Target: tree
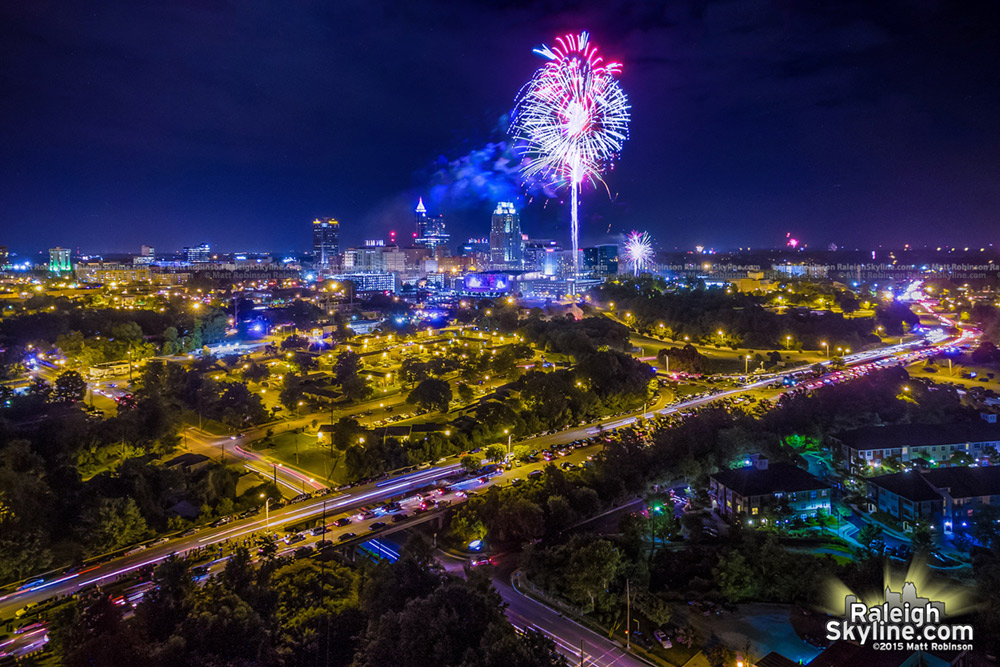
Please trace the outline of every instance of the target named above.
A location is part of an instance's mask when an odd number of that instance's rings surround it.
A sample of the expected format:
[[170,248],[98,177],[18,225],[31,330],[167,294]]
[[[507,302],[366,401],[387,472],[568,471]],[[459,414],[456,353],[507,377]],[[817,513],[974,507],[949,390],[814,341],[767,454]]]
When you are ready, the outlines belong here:
[[318,366],[318,361],[314,355],[304,351],[296,351],[293,356],[292,363],[298,367],[300,371],[304,373],[314,369]]
[[342,392],[348,399],[356,402],[364,400],[371,396],[373,390],[366,378],[357,375],[344,381],[340,386]]
[[407,384],[414,384],[427,378],[428,376],[426,365],[416,357],[411,357],[403,360],[400,366],[400,379]]
[[86,393],[87,387],[87,383],[78,372],[72,370],[68,370],[60,374],[56,380],[52,396],[55,400],[63,402],[70,402],[82,400]]
[[493,520],[487,522],[491,536],[501,542],[523,542],[543,536],[545,525],[544,511],[536,504],[524,498],[519,497],[502,504]]
[[734,550],[720,558],[719,562],[714,571],[716,580],[723,596],[731,602],[738,602],[742,600],[751,598],[756,594],[757,588],[756,576],[746,559],[742,554]]
[[162,355],[169,356],[182,352],[183,346],[179,338],[179,333],[176,327],[171,326],[164,329],[163,338]]
[[606,589],[621,565],[621,556],[612,543],[606,540],[599,539],[581,544],[579,539],[574,539],[569,546],[573,549],[564,575],[570,599],[578,604],[588,603],[593,608],[596,595]]
[[270,370],[268,366],[255,362],[251,362],[243,372],[243,380],[246,382],[260,382],[270,377]]
[[443,413],[447,411],[452,398],[452,390],[448,381],[433,378],[429,378],[419,382],[407,397],[407,402],[427,410],[437,410]]
[[342,417],[333,425],[333,430],[331,434],[332,444],[338,450],[343,452],[350,446],[359,442],[359,438],[366,432],[364,427],[355,419],[351,417]]
[[507,450],[505,446],[500,444],[493,444],[486,447],[484,454],[484,458],[494,463],[498,463],[504,460],[507,454]]
[[301,376],[295,373],[289,372],[284,377],[282,387],[279,395],[279,399],[283,406],[290,410],[296,409],[304,394],[304,388]]
[[52,390],[51,384],[43,378],[37,378],[33,380],[28,389],[29,395],[33,396],[45,401],[49,400]]
[[359,355],[349,350],[341,353],[337,358],[332,368],[337,384],[341,385],[358,375],[361,369],[361,359]]
[[874,550],[874,545],[880,538],[882,534],[882,528],[875,524],[867,523],[859,530],[857,538],[858,542],[862,544],[866,550],[870,552]]
[[92,553],[103,553],[135,543],[144,538],[147,532],[147,524],[133,498],[102,498],[83,515],[82,524],[85,530],[84,535]]
[[225,389],[219,398],[216,407],[223,422],[232,429],[239,429],[249,424],[259,423],[264,421],[266,417],[266,411],[262,399],[258,394],[250,392],[245,384],[237,382],[225,384]]
[[974,510],[972,520],[972,536],[983,546],[989,548],[994,546],[1000,544],[1000,507],[988,504],[986,505],[981,505]]
[[457,391],[459,399],[464,405],[472,402],[474,398],[474,391],[467,383],[459,383],[457,386]]
[[687,344],[682,348],[674,347],[660,350],[657,355],[659,364],[664,367],[669,367],[670,371],[675,372],[704,373],[708,372],[708,358],[702,354],[692,344]]
[[461,458],[460,465],[463,470],[469,473],[475,473],[481,468],[480,459],[473,455],[468,455]]
[[669,606],[662,597],[640,589],[635,595],[633,599],[633,603],[636,609],[652,623],[656,626],[663,626],[670,622],[672,616],[671,611]]
[[922,558],[928,556],[932,551],[934,546],[933,539],[929,526],[925,523],[920,523],[914,529],[911,539],[911,545],[914,555]]
[[970,355],[972,361],[977,364],[991,364],[1000,361],[1000,350],[994,342],[986,341],[982,341]]

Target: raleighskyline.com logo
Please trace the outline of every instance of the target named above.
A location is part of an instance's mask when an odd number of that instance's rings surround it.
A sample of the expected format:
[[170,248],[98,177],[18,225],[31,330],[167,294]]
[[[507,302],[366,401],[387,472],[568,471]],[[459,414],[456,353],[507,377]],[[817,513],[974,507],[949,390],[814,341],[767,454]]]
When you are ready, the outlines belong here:
[[884,602],[872,606],[858,600],[856,595],[845,596],[844,619],[832,619],[826,624],[827,638],[831,642],[841,640],[849,641],[878,650],[939,651],[972,650],[973,630],[971,625],[945,623],[945,603],[919,597],[914,583],[908,582],[903,585],[901,592],[894,592],[887,586],[884,592]]

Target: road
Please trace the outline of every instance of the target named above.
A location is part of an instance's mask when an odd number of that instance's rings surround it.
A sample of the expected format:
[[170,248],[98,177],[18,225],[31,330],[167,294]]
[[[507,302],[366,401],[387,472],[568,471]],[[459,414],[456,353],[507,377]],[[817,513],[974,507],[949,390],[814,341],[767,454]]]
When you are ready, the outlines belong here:
[[[584,654],[583,665],[598,667],[650,667],[647,663],[628,653],[617,643],[565,617],[555,610],[519,592],[512,584],[512,576],[517,564],[518,553],[507,553],[494,556],[493,584],[506,606],[505,612],[511,624],[520,630],[532,629],[553,640],[558,652],[567,658],[568,665],[581,665],[581,648]],[[443,552],[437,551],[436,556],[443,569],[453,575],[464,577],[468,561]]]
[[[555,642],[557,650],[568,659],[569,664],[602,667],[649,667],[649,664],[628,653],[617,643],[563,616],[551,608],[521,593],[513,587],[511,578],[516,562],[516,553],[496,557],[496,568],[493,580],[494,587],[507,605],[506,614],[512,625],[519,629],[535,629]],[[581,664],[581,650],[585,659]]]
[[[341,535],[348,532],[364,534],[372,523],[381,520],[390,521],[384,514],[364,519],[357,517],[357,510],[363,506],[384,504],[391,498],[404,496],[417,489],[432,485],[453,484],[451,492],[435,497],[456,504],[465,501],[464,492],[471,489],[479,490],[489,485],[508,484],[514,478],[524,478],[530,471],[543,469],[548,463],[544,461],[523,465],[495,475],[485,484],[473,479],[456,484],[450,477],[462,472],[457,457],[449,457],[443,464],[423,470],[419,470],[325,496],[289,505],[277,510],[234,521],[225,525],[203,527],[192,534],[175,536],[159,544],[154,543],[138,552],[86,567],[84,571],[47,576],[45,581],[23,591],[3,590],[0,594],[0,619],[9,619],[20,607],[56,596],[69,595],[93,584],[103,584],[147,566],[154,565],[173,554],[182,555],[198,548],[217,548],[219,544],[241,540],[254,533],[276,532],[287,526],[320,519],[324,513],[330,522],[340,517],[354,516],[350,525],[342,527],[331,527],[325,538],[336,542]],[[589,447],[570,451],[563,457],[557,457],[555,462],[581,464],[599,448],[596,444]],[[419,502],[414,496],[403,501],[403,512],[412,514]],[[295,545],[303,546],[322,538],[317,537]]]

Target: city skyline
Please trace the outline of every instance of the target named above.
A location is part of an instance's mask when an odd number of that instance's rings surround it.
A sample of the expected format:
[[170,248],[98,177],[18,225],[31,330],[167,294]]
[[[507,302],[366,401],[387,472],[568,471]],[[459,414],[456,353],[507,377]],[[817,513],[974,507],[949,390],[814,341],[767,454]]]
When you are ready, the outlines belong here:
[[[505,158],[506,120],[521,82],[541,64],[529,51],[568,30],[589,29],[608,55],[624,63],[623,82],[632,93],[634,141],[608,179],[609,191],[585,190],[580,244],[595,244],[635,227],[649,229],[664,247],[777,246],[788,231],[811,246],[881,244],[986,243],[1000,204],[992,147],[1000,136],[996,112],[996,26],[986,3],[958,10],[944,3],[890,8],[857,3],[824,9],[776,9],[769,4],[645,5],[642,10],[583,3],[565,7],[464,7],[460,22],[446,1],[411,10],[356,6],[333,9],[313,5],[233,14],[209,5],[190,10],[112,5],[93,15],[69,10],[61,15],[14,7],[4,8],[5,79],[10,91],[0,111],[7,154],[0,193],[4,245],[20,249],[101,245],[103,251],[124,251],[144,243],[176,249],[203,240],[252,250],[306,247],[300,222],[328,214],[343,222],[345,245],[359,244],[367,230],[403,229],[418,195],[447,218],[455,240],[476,235],[496,201],[516,201],[527,227],[539,236],[560,238],[568,234],[569,211],[542,191],[522,193]],[[411,50],[398,37],[415,31],[448,48]],[[220,35],[211,25],[231,26]]]

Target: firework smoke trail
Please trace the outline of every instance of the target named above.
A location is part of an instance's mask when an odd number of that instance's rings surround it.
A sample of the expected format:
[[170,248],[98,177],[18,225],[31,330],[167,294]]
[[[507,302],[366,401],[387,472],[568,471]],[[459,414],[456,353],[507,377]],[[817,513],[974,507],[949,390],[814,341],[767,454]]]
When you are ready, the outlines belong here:
[[579,191],[584,181],[600,181],[604,170],[617,156],[628,137],[629,108],[627,97],[615,78],[621,71],[620,63],[605,63],[589,40],[587,31],[558,38],[554,47],[544,46],[534,51],[548,60],[522,89],[516,101],[510,132],[518,143],[523,157],[522,170],[526,177],[538,177],[558,185],[568,184],[571,189],[571,224],[574,288],[579,273],[578,222]]
[[625,257],[627,265],[632,268],[634,276],[638,276],[641,271],[651,262],[653,255],[653,251],[648,233],[633,230],[626,236],[625,243]]

